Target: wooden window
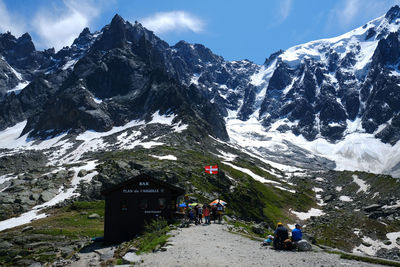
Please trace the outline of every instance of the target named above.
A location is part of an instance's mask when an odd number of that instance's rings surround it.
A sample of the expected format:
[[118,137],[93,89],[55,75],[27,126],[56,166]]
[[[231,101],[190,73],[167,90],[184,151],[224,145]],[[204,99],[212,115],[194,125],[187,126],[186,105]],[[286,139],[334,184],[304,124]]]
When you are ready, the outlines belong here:
[[158,201],[159,205],[159,209],[163,210],[164,209],[166,208],[166,199],[164,198],[159,198]]

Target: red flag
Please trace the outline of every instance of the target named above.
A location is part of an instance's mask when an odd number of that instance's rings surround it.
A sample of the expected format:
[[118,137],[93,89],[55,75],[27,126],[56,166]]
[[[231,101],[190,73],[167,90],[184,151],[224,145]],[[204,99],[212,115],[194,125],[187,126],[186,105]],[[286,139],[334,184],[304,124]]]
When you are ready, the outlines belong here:
[[214,166],[205,166],[205,172],[211,174],[218,174],[218,166],[216,165]]

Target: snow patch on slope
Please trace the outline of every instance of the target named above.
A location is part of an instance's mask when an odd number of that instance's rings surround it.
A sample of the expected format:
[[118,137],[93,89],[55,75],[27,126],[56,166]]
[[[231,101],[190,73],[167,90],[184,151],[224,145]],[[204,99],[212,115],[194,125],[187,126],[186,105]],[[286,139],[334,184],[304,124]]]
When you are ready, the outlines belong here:
[[171,160],[176,161],[177,159],[177,157],[173,155],[167,155],[163,156],[151,155],[151,156],[160,160]]
[[[17,152],[27,150],[45,150],[52,149],[48,152],[50,165],[61,164],[77,162],[85,152],[94,151],[105,150],[113,148],[126,149],[131,149],[138,146],[149,148],[155,146],[164,145],[156,140],[157,138],[150,140],[147,136],[143,136],[140,130],[134,130],[135,127],[144,126],[155,123],[164,125],[171,126],[173,131],[179,133],[187,129],[188,125],[181,122],[173,123],[176,116],[175,114],[163,115],[156,111],[152,116],[152,120],[148,122],[136,120],[130,122],[122,126],[114,127],[110,130],[106,132],[98,132],[91,130],[86,131],[80,134],[73,139],[66,132],[45,140],[37,140],[28,138],[28,133],[22,136],[21,134],[26,125],[27,121],[21,122],[0,132],[0,148],[9,149],[14,150],[11,152]],[[118,133],[122,133],[116,138],[119,142],[115,144],[111,144],[104,139],[107,137]],[[0,156],[4,156],[12,153],[8,151],[0,152]],[[81,143],[76,147],[76,141]]]
[[[391,241],[391,244],[385,244],[386,242],[385,243],[379,240],[375,240],[371,238],[366,236],[362,237],[363,242],[364,244],[361,244],[353,249],[353,253],[358,254],[365,254],[371,256],[375,256],[378,250],[384,248],[389,250],[395,248],[399,248],[400,250],[400,245],[398,245],[396,241],[400,236],[400,232],[392,232],[386,234],[387,239]],[[356,235],[358,232],[358,230],[355,230]],[[364,245],[365,244],[369,244],[368,246]]]
[[29,85],[29,82],[27,81],[22,81],[18,83],[17,86],[7,91],[7,94],[9,94],[13,92],[17,95],[28,85]]
[[266,179],[265,178],[258,175],[254,173],[250,170],[245,168],[239,167],[228,162],[221,162],[224,164],[229,166],[246,174],[247,174],[255,180],[256,180],[262,183],[268,183],[272,184],[281,185],[281,183],[274,181]]
[[316,216],[314,217],[320,216],[325,214],[321,209],[311,208],[309,211],[305,212],[300,212],[292,211],[290,212],[294,214],[301,220],[306,220],[310,218],[312,216]]
[[362,192],[367,193],[369,191],[370,187],[371,186],[364,181],[365,180],[359,179],[357,175],[352,175],[353,181],[355,183],[359,186],[359,188],[357,192],[356,193]]

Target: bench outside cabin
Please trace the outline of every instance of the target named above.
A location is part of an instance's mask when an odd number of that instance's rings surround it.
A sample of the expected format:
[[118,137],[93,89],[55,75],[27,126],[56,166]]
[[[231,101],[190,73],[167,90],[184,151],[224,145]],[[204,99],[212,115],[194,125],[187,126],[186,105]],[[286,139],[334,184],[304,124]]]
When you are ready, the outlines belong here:
[[145,174],[141,174],[126,181],[104,190],[101,194],[105,196],[104,241],[110,243],[116,243],[129,240],[144,229],[145,222],[159,217],[172,218],[176,210],[177,198],[182,196],[185,192],[185,190],[168,183]]

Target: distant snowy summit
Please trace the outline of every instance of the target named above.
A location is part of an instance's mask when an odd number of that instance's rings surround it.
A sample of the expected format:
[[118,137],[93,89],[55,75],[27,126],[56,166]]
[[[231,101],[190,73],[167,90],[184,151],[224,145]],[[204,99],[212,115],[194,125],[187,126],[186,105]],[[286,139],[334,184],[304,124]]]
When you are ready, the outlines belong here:
[[[254,108],[255,112],[246,116],[256,116],[266,127],[283,118],[287,118],[291,122],[280,128],[282,132],[289,130],[296,134],[302,134],[308,141],[322,136],[331,141],[341,140],[346,135],[355,131],[373,134],[384,142],[394,145],[400,138],[400,112],[399,75],[399,14],[400,8],[396,6],[389,10],[387,14],[369,22],[363,26],[340,36],[333,38],[319,40],[296,46],[272,55],[253,77],[252,83],[259,88],[255,99],[263,99],[260,105]],[[250,100],[246,105],[255,105]]]

